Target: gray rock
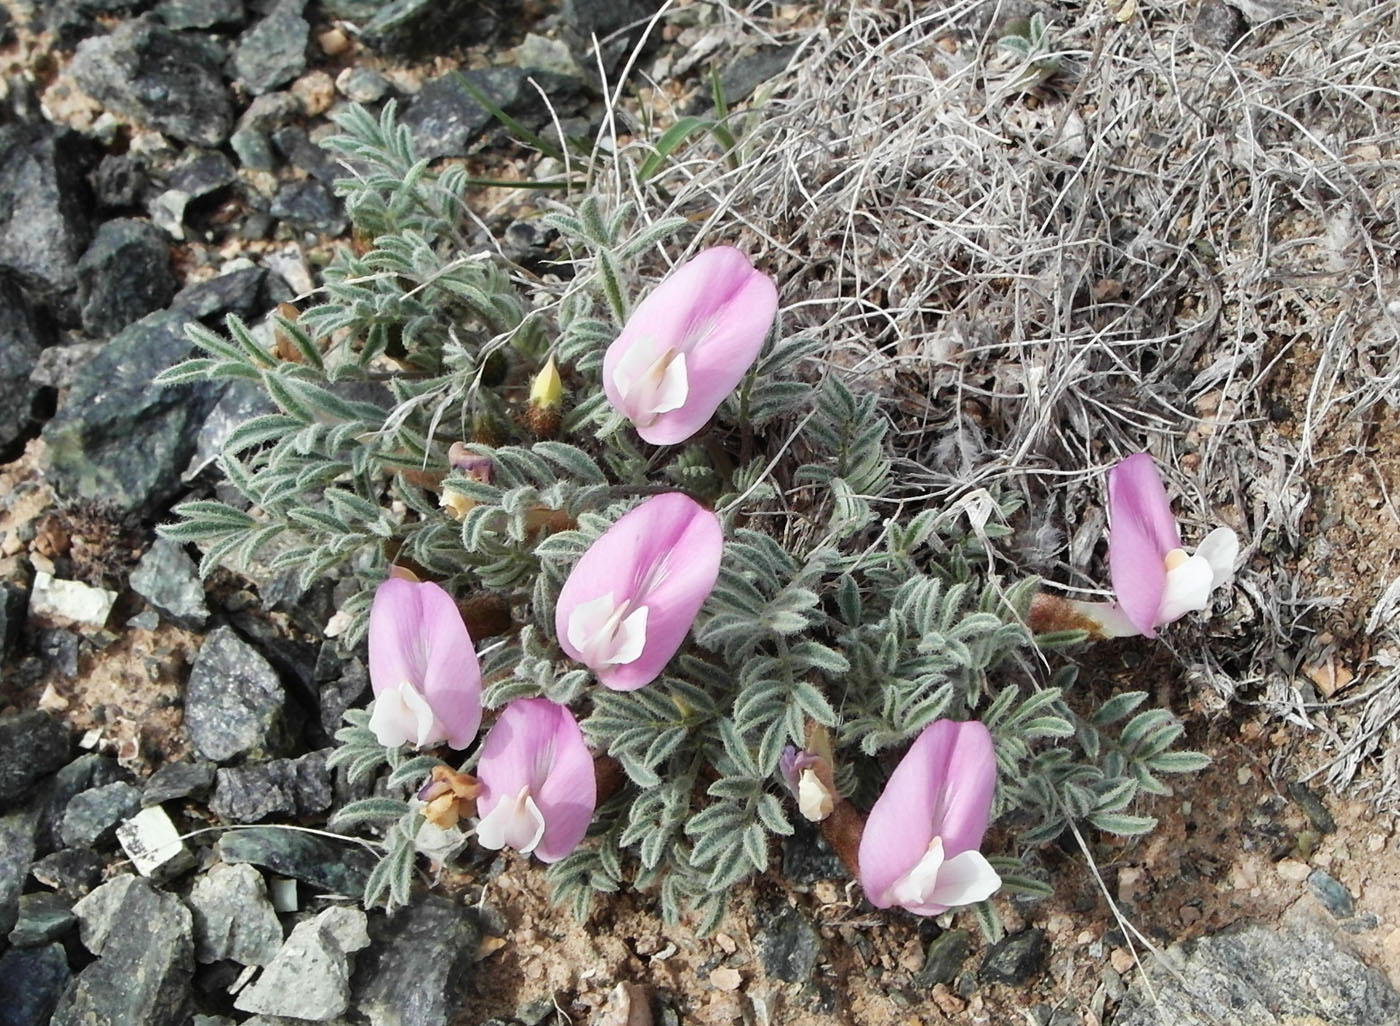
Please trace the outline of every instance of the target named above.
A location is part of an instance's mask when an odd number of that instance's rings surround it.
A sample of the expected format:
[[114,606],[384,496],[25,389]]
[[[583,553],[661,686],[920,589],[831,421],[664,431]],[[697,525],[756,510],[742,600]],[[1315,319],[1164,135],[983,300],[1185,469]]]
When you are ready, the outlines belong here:
[[1227,51],[1231,50],[1243,36],[1247,28],[1243,15],[1234,7],[1222,0],[1204,0],[1197,12],[1196,18],[1192,26],[1192,36],[1199,44]]
[[487,41],[498,25],[490,5],[474,0],[391,0],[383,5],[362,28],[361,41],[381,55],[413,59],[432,57],[461,46]]
[[[337,730],[342,726],[345,712],[370,690],[370,684],[367,669],[357,658],[343,663],[335,659],[336,670],[326,680],[320,676],[321,662],[317,663],[317,678],[319,682],[319,724],[326,738],[333,738]],[[333,646],[329,642],[322,650],[323,655]]]
[[264,268],[253,266],[230,270],[206,281],[190,284],[177,293],[170,306],[184,310],[204,322],[232,313],[248,321],[260,312],[259,295],[266,273]]
[[149,313],[164,307],[176,291],[177,282],[171,268],[169,243],[165,233],[146,220],[122,218],[103,223],[77,265],[78,291],[83,329],[92,338],[107,338]]
[[327,150],[312,141],[305,130],[296,126],[284,126],[273,131],[271,138],[273,143],[291,165],[306,172],[323,184],[331,187],[337,179],[346,177],[349,173],[344,165]]
[[31,297],[51,310],[66,324],[77,324],[77,306],[74,300],[77,284],[77,261],[87,246],[92,230],[86,172],[94,160],[89,144],[74,132],[40,124],[0,126],[0,271],[8,271]]
[[217,147],[227,136],[233,119],[230,102],[217,65],[208,49],[192,37],[178,34],[154,21],[144,19],[120,23],[110,35],[88,39],[80,45],[69,69],[82,88],[114,113],[167,134],[183,142]]
[[53,852],[33,864],[30,871],[32,876],[41,883],[53,888],[74,899],[84,896],[100,884],[106,862],[101,856],[86,848],[71,848]]
[[193,200],[208,196],[226,188],[237,180],[237,174],[231,162],[220,151],[188,151],[170,170],[168,180],[170,187],[181,190]]
[[241,36],[233,60],[233,69],[250,94],[257,95],[265,94],[299,76],[306,67],[305,52],[311,27],[302,15],[305,0],[281,0],[270,13]]
[[1336,831],[1335,820],[1324,804],[1321,798],[1308,786],[1300,782],[1290,782],[1287,788],[1289,794],[1305,814],[1313,828],[1320,834],[1329,834]]
[[376,860],[361,848],[303,832],[267,827],[230,831],[221,836],[216,847],[219,858],[228,863],[251,863],[283,876],[294,878],[325,891],[358,898],[362,893]]
[[339,203],[327,188],[318,181],[307,180],[287,183],[280,187],[269,206],[269,214],[298,228],[329,235],[338,235],[345,230],[347,222]]
[[116,829],[123,820],[136,813],[141,808],[140,791],[130,783],[120,781],[84,791],[74,796],[68,803],[60,827],[60,837],[66,847],[96,847],[108,843],[115,837]]
[[1327,910],[1336,918],[1343,919],[1349,918],[1355,914],[1355,902],[1351,894],[1343,884],[1321,869],[1314,869],[1308,877],[1307,882],[1310,889]]
[[358,958],[355,979],[355,1007],[370,1019],[372,1026],[446,1026],[450,1015],[459,1007],[461,995],[469,981],[480,939],[480,928],[475,911],[435,894],[372,924],[373,944]]
[[122,512],[154,512],[180,489],[179,475],[194,453],[198,430],[223,391],[221,384],[205,382],[163,388],[153,382],[159,373],[185,357],[191,348],[184,336],[187,315],[164,310],[141,319],[110,340],[95,357],[78,371],[77,380],[44,431],[48,477],[62,497],[100,499]]
[[375,103],[386,96],[390,88],[388,80],[371,69],[357,66],[344,69],[336,78],[336,86],[342,95],[355,102],[365,104]]
[[[619,36],[602,47],[602,58],[610,69],[618,63],[623,55],[631,52],[645,30],[647,23],[661,6],[660,0],[565,0],[561,13],[563,35],[574,51],[592,55],[594,51],[592,39],[595,35],[600,40],[619,32]],[[649,44],[654,45],[660,38],[659,24],[649,35]]]
[[69,733],[65,726],[42,711],[33,710],[8,717],[0,717],[0,809],[12,803],[43,777],[62,767],[68,761],[71,744]]
[[59,939],[76,925],[76,918],[72,911],[72,899],[53,892],[36,892],[20,896],[16,925],[9,932],[9,943],[16,947],[36,947]]
[[130,574],[130,584],[133,590],[174,624],[193,630],[202,629],[208,620],[210,613],[205,601],[204,589],[195,564],[180,544],[159,537]]
[[61,768],[48,783],[45,789],[45,804],[41,812],[39,839],[40,850],[46,852],[62,847],[61,826],[71,800],[81,792],[129,779],[130,775],[112,758],[93,754],[83,754]]
[[276,955],[284,940],[282,926],[268,898],[266,886],[261,873],[249,864],[217,864],[194,884],[188,898],[193,917],[196,959],[202,963],[230,959],[242,965],[268,965]]
[[291,745],[285,710],[286,697],[281,681],[267,660],[228,627],[219,627],[207,637],[193,663],[186,692],[185,726],[195,748],[202,757],[217,762],[282,753]]
[[265,133],[251,128],[240,128],[231,135],[229,142],[239,160],[241,166],[250,170],[270,172],[277,168],[277,158]]
[[194,963],[191,914],[177,896],[156,890],[145,880],[123,876],[99,888],[75,906],[84,945],[100,958],[81,971],[60,1001],[50,1026],[184,1026]]
[[38,631],[36,648],[39,656],[50,670],[70,679],[77,676],[79,668],[79,636],[69,630],[55,629]]
[[202,799],[208,795],[214,783],[215,767],[211,762],[191,762],[169,763],[154,773],[147,781],[142,796],[142,804],[149,807],[169,801],[190,797]]
[[98,205],[107,208],[128,208],[137,206],[149,183],[145,168],[140,160],[130,154],[108,154],[103,157],[93,175],[94,189]]
[[949,984],[954,980],[970,953],[971,943],[970,935],[966,930],[954,929],[941,934],[928,945],[924,964],[915,977],[915,984],[922,988],[930,988],[939,984]]
[[[5,450],[30,427],[33,404],[40,387],[31,378],[44,346],[53,339],[44,322],[22,291],[7,275],[0,274],[0,451]],[[4,645],[0,642],[0,655]]]
[[1037,976],[1043,970],[1048,953],[1048,946],[1044,930],[1036,928],[1030,928],[1006,937],[988,949],[978,974],[982,981],[1018,985],[1025,984]]
[[155,13],[169,28],[177,30],[210,28],[216,26],[233,26],[242,24],[244,20],[243,0],[162,0],[155,9]]
[[19,898],[35,852],[37,818],[32,812],[22,811],[0,817],[0,935],[8,934],[17,921]]
[[[400,121],[411,130],[417,157],[427,159],[464,155],[469,145],[493,123],[493,116],[461,84],[454,72],[427,82],[405,111]],[[525,89],[538,101],[538,95],[525,82],[526,74],[515,67],[497,67],[463,72],[465,76],[506,113],[514,115],[526,100]]]
[[272,816],[304,816],[323,812],[329,808],[333,796],[331,774],[326,764],[327,752],[321,750],[296,759],[277,759],[236,767],[222,768],[217,771],[215,790],[210,801],[210,810],[225,822],[254,823]]
[[88,585],[79,581],[54,578],[43,570],[35,573],[29,604],[28,618],[31,625],[49,624],[81,627],[96,631],[103,628],[117,598],[117,592]]
[[798,819],[794,825],[794,833],[784,840],[782,870],[784,879],[794,884],[809,885],[820,881],[844,879],[847,873],[843,863],[832,851],[821,836],[816,826],[804,819]]
[[228,437],[245,421],[261,414],[276,412],[277,407],[259,383],[250,381],[231,382],[198,430],[195,450],[182,476],[183,480],[189,481],[214,462]]
[[269,133],[286,124],[296,121],[301,117],[303,109],[301,102],[292,94],[286,91],[270,93],[256,97],[240,115],[237,126],[241,130],[245,129],[265,133]]
[[41,948],[13,949],[0,956],[0,1026],[48,1026],[54,1010],[72,976],[61,944],[50,944]]
[[239,992],[234,1003],[236,1009],[262,1014],[322,1021],[339,1017],[350,1007],[350,955],[369,944],[366,914],[357,908],[337,906],[326,909],[312,920],[299,923],[268,966],[253,984]]
[[1278,927],[1255,923],[1238,924],[1213,935],[1171,946],[1164,954],[1164,965],[1152,959],[1144,963],[1151,991],[1140,980],[1131,987],[1113,1021],[1115,1026],[1214,1026],[1227,1009],[1229,1026],[1284,1026],[1304,1022],[1326,1023],[1330,1026],[1392,1026],[1400,1021],[1400,997],[1383,974],[1365,965],[1332,920],[1300,902],[1287,911]]
[[750,98],[758,87],[782,73],[797,50],[797,43],[779,46],[764,47],[753,53],[729,62],[720,75],[721,89],[727,104],[732,106]]
[[151,198],[146,207],[153,222],[173,238],[182,241],[185,237],[183,224],[185,213],[190,201],[190,196],[181,190],[172,188],[163,191]]
[[756,946],[759,959],[768,977],[792,983],[805,983],[811,979],[821,952],[821,937],[816,928],[799,909],[785,905],[759,930],[756,939]]

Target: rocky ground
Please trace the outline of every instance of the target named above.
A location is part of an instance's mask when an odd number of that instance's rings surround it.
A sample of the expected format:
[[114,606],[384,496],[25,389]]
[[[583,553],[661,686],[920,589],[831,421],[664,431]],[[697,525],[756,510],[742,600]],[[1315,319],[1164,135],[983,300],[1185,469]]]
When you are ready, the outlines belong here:
[[[1265,499],[1243,487],[1201,487],[1247,536],[1250,560],[1225,626],[1182,634],[1176,651],[1135,643],[1084,656],[1087,686],[1102,690],[1150,679],[1215,765],[1150,808],[1162,829],[1140,844],[1076,836],[1025,856],[1056,897],[999,901],[1009,935],[989,946],[968,920],[931,922],[870,909],[814,835],[787,842],[778,872],[746,889],[715,937],[661,924],[647,894],[616,895],[582,924],[549,905],[538,865],[486,855],[392,917],[357,907],[371,853],[318,829],[352,791],[325,763],[334,730],[369,688],[362,656],[323,637],[338,601],[333,581],[303,592],[292,576],[197,575],[192,553],[153,536],[174,502],[219,488],[210,466],[222,438],[260,402],[247,390],[208,384],[159,389],[151,379],[187,354],[186,324],[250,318],[308,297],[348,222],[331,185],[345,171],[320,145],[339,106],[396,101],[421,153],[498,181],[558,176],[561,169],[518,146],[451,73],[458,70],[531,130],[594,136],[608,120],[597,68],[614,77],[655,7],[645,1],[514,4],[451,0],[6,0],[0,8],[0,857],[0,1026],[359,1023],[387,1026],[697,1023],[1291,1024],[1400,1022],[1400,868],[1392,818],[1397,757],[1378,748],[1393,730],[1397,683],[1395,437],[1393,190],[1366,177],[1394,159],[1392,84],[1339,59],[1325,70],[1378,112],[1371,132],[1341,132],[1326,101],[1284,113],[1299,123],[1277,190],[1256,229],[1298,262],[1257,276],[1221,257],[1212,338],[1187,356],[1185,465],[1228,465],[1218,447],[1251,438],[1251,468],[1274,459],[1284,482]],[[730,105],[874,60],[887,42],[901,62],[907,11],[675,3],[636,60],[639,88],[623,104],[635,116],[706,111],[713,64]],[[909,313],[946,302],[919,289],[950,280],[958,259],[921,281],[814,270],[820,220],[764,206],[791,190],[765,168],[735,208],[820,309],[839,294],[857,302],[832,361],[875,378],[911,424],[920,423],[948,365]],[[1145,25],[1224,78],[1280,82],[1293,73],[1284,54],[1334,36],[1354,4],[1306,18],[1272,4],[1177,3],[1145,14],[1125,0],[1093,26]],[[530,194],[498,184],[474,192],[472,242],[531,269],[551,252]],[[945,78],[1028,5],[963,3],[929,39],[929,67]],[[998,352],[983,378],[963,377],[948,407],[983,438],[995,436],[1011,358]],[[1069,78],[1017,109],[1024,162],[1066,160],[1037,147],[1046,112],[1108,103]],[[874,228],[885,193],[826,205],[850,215],[849,251],[879,270],[902,225]],[[1081,487],[1053,558],[1025,557],[1027,570],[1085,569],[1100,531]],[[981,453],[977,471],[1054,465],[1005,424],[1006,459]],[[1257,326],[1246,295],[1283,290],[1295,321]],[[1348,212],[1298,199],[1337,181],[1369,192]],[[1189,322],[1207,302],[1182,284],[1163,317]],[[1083,84],[1115,44],[1077,40]],[[911,427],[910,454],[947,469],[947,458]],[[855,148],[854,135],[827,153],[826,189]],[[995,291],[1035,274],[1020,266],[977,285]],[[1090,290],[1113,303],[1124,281],[1104,273]],[[1346,151],[1321,173],[1309,142]],[[1345,324],[1363,324],[1351,348],[1330,346]],[[1258,407],[1231,396],[1237,377]],[[1392,8],[1367,25],[1396,27]],[[1279,114],[1266,95],[1254,115]]]

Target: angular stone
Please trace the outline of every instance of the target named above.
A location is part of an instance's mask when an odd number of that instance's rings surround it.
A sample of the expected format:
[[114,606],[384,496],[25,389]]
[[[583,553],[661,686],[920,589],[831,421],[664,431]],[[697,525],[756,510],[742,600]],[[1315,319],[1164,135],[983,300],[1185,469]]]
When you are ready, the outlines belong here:
[[154,12],[169,28],[177,30],[210,28],[216,26],[231,26],[243,24],[244,18],[243,0],[161,0]]
[[186,690],[185,725],[195,749],[206,759],[221,762],[248,757],[257,758],[287,750],[291,743],[285,715],[286,695],[278,675],[263,657],[228,627],[220,627],[207,637],[195,659]]
[[140,809],[140,791],[129,783],[120,781],[78,793],[68,803],[60,827],[60,837],[66,847],[98,847],[112,840],[115,836],[117,826]]
[[47,474],[62,497],[100,499],[122,512],[154,512],[180,489],[179,475],[194,453],[198,429],[222,393],[223,385],[207,382],[165,387],[153,383],[156,375],[187,356],[192,348],[183,335],[189,319],[182,313],[163,311],[146,316],[109,341],[93,359],[79,370],[77,380],[44,430]]
[[1321,869],[1314,869],[1307,879],[1310,890],[1333,916],[1340,919],[1349,918],[1355,914],[1355,902],[1351,894],[1342,883]]
[[149,183],[145,169],[140,160],[130,154],[107,154],[102,159],[93,175],[96,198],[99,206],[107,208],[129,208],[137,205]]
[[233,1005],[240,1010],[263,1014],[321,1021],[341,1016],[350,1006],[350,955],[369,944],[365,912],[355,908],[334,905],[310,920],[298,924],[269,965],[252,985],[239,992]]
[[799,909],[785,905],[779,912],[763,925],[756,937],[757,953],[766,975],[770,978],[792,983],[805,983],[811,979],[821,953],[821,936],[816,928]]
[[234,55],[233,69],[250,94],[262,95],[295,78],[305,69],[305,52],[311,27],[302,15],[305,0],[281,0],[268,15],[243,34]]
[[[593,54],[593,37],[602,40],[630,26],[634,27],[603,46],[601,56],[610,69],[634,49],[649,20],[661,6],[660,0],[564,0],[561,16],[563,36],[575,52]],[[656,26],[647,39],[653,45],[660,39],[660,26]]]
[[0,1026],[48,1026],[55,1009],[72,976],[61,944],[50,944],[43,947],[11,950],[0,956]]
[[327,752],[321,750],[296,759],[279,759],[217,770],[215,790],[209,808],[224,822],[253,823],[273,816],[298,817],[320,813],[329,808],[333,796],[330,772],[326,764]]
[[323,234],[336,235],[344,231],[347,222],[338,202],[328,189],[318,181],[306,180],[284,184],[278,191],[269,206],[269,212],[272,216],[297,228]]
[[1352,949],[1346,937],[1329,917],[1300,903],[1287,910],[1278,926],[1243,922],[1212,935],[1173,945],[1164,952],[1164,964],[1145,959],[1151,990],[1138,981],[1130,989],[1113,1021],[1115,1026],[1209,1026],[1225,1020],[1232,1026],[1290,1026],[1301,1023],[1326,1023],[1330,1026],[1391,1026],[1400,1021],[1400,997],[1383,974],[1367,966]]
[[177,896],[155,890],[146,880],[124,876],[101,887],[75,906],[84,945],[101,957],[85,968],[63,995],[50,1026],[183,1026],[186,1020],[193,965],[192,916]]
[[65,726],[42,711],[33,710],[13,716],[0,717],[0,808],[15,801],[40,779],[60,768],[67,762],[71,748],[71,738]]
[[211,614],[205,602],[204,589],[195,564],[180,544],[158,537],[130,574],[130,584],[133,590],[174,624],[193,630],[202,629]]
[[181,141],[197,145],[218,146],[227,137],[232,121],[231,105],[218,66],[209,49],[190,36],[179,34],[149,19],[123,22],[110,34],[83,41],[69,68],[81,87],[116,114],[161,131]]
[[40,850],[46,852],[62,846],[61,827],[69,803],[79,793],[121,781],[129,781],[130,776],[113,758],[89,753],[80,756],[58,770],[45,787],[45,803],[41,811],[39,839]]
[[215,768],[211,762],[191,762],[169,763],[158,770],[147,780],[142,797],[142,804],[146,806],[157,805],[168,801],[191,797],[203,800],[213,787]]
[[5,450],[30,428],[34,403],[40,387],[31,377],[44,346],[52,340],[52,334],[21,289],[4,274],[0,274],[0,451]]
[[392,0],[381,5],[362,30],[361,41],[379,54],[412,59],[431,57],[458,47],[486,41],[495,30],[498,21],[490,5],[473,0]]
[[284,941],[282,926],[269,900],[266,886],[261,873],[249,864],[216,864],[208,873],[195,882],[188,899],[193,916],[196,957],[201,964],[230,959],[242,965],[268,965],[277,954]]
[[189,151],[169,170],[168,183],[171,188],[178,189],[186,194],[193,200],[214,194],[237,181],[237,174],[231,162],[220,151]]
[[101,881],[106,862],[100,855],[88,849],[62,849],[48,855],[34,863],[31,868],[31,875],[38,881],[75,899],[83,896],[95,888]]
[[100,628],[104,626],[117,597],[115,592],[70,580],[56,579],[44,571],[38,571],[35,576],[29,607],[30,618],[39,623]]
[[0,817],[0,935],[8,934],[17,921],[19,899],[35,850],[37,817],[32,812],[22,811]]
[[357,66],[344,69],[337,76],[335,82],[337,90],[347,98],[355,102],[365,104],[378,102],[388,94],[390,88],[388,80],[371,69]]
[[0,271],[8,271],[29,295],[52,310],[66,325],[77,323],[76,287],[78,259],[86,248],[91,234],[90,201],[86,173],[95,158],[88,142],[73,132],[43,124],[0,126]]
[[982,981],[1018,985],[1027,983],[1042,971],[1048,954],[1045,932],[1037,928],[1030,928],[1005,937],[987,951],[978,975]]
[[59,939],[76,926],[76,918],[72,911],[72,899],[53,892],[36,892],[20,896],[16,923],[9,933],[9,943],[16,947],[35,947]]
[[[405,111],[400,121],[411,130],[417,157],[427,159],[464,155],[469,147],[494,121],[493,116],[461,84],[455,73],[450,73],[427,82]],[[525,81],[527,76],[517,68],[497,67],[473,70],[462,73],[500,108],[513,116],[529,98],[525,96],[525,89],[538,101],[538,95]]]
[[356,846],[301,832],[267,827],[230,831],[220,837],[216,847],[219,858],[228,863],[251,863],[283,876],[291,877],[326,891],[354,898],[361,896],[375,861],[367,852]]
[[158,881],[170,880],[195,865],[195,857],[185,845],[179,833],[165,811],[160,806],[152,806],[142,810],[121,824],[116,832],[118,840],[134,867],[142,876]]
[[204,321],[221,318],[230,312],[248,321],[260,311],[258,297],[266,272],[262,267],[248,266],[228,271],[208,280],[188,285],[175,295],[170,306],[184,310],[194,317]]
[[176,291],[177,283],[171,268],[169,243],[165,233],[150,222],[138,219],[122,218],[103,223],[77,265],[78,291],[83,329],[92,338],[107,338],[149,313],[164,307]]
[[375,1026],[444,1026],[457,1008],[472,973],[480,940],[480,927],[474,910],[435,894],[373,922],[371,947],[357,958],[355,978],[355,1006]]
[[1242,38],[1248,27],[1244,17],[1236,8],[1221,0],[1205,0],[1198,9],[1191,33],[1194,40],[1203,45],[1228,51]]
[[276,406],[259,383],[250,381],[232,381],[198,429],[195,449],[182,476],[182,480],[189,481],[214,462],[228,437],[245,421],[259,415],[277,411]]
[[949,984],[954,980],[970,953],[971,941],[970,935],[966,930],[954,929],[942,933],[929,944],[924,965],[915,977],[917,986],[930,988],[939,984]]

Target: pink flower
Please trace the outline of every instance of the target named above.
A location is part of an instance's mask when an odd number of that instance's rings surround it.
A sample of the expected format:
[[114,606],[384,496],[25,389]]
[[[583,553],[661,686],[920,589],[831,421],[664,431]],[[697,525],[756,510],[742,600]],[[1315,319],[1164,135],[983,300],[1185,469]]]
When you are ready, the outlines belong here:
[[465,749],[475,737],[481,721],[481,675],[473,643],[454,601],[439,585],[392,577],[378,586],[372,603],[368,635],[370,678],[375,697],[370,727],[381,744],[392,748],[409,742],[421,747],[447,742],[453,749]]
[[983,901],[1000,887],[1000,878],[978,850],[987,827],[996,780],[996,761],[990,734],[980,722],[939,720],[924,729],[896,768],[869,815],[861,839],[858,858],[862,888],[875,906],[885,908],[898,905],[918,915],[938,915],[950,908]]
[[655,680],[682,644],[700,608],[716,583],[723,547],[722,529],[716,516],[682,493],[667,493],[648,499],[622,517],[583,554],[563,585],[556,608],[556,632],[561,648],[571,657],[589,667],[604,685],[615,690],[635,690]]
[[1230,577],[1238,552],[1238,540],[1230,528],[1217,528],[1204,539],[1194,555],[1184,550],[1160,474],[1148,453],[1139,453],[1125,459],[1110,471],[1108,482],[1109,510],[1109,565],[1115,596],[1124,616],[1138,633],[1155,638],[1155,628],[1175,621],[1187,612],[1207,608],[1211,591]]
[[570,853],[584,838],[596,805],[596,781],[593,761],[575,719],[567,708],[543,698],[517,700],[509,703],[486,735],[476,773],[479,785],[477,839],[485,847],[498,850],[508,846],[552,864]]
[[732,247],[709,248],[679,267],[638,306],[604,356],[603,385],[611,404],[632,422],[643,439],[654,444],[674,444],[686,440],[704,426],[727,395],[733,391],[756,358],[777,312],[777,291],[770,278],[754,269],[745,255]]

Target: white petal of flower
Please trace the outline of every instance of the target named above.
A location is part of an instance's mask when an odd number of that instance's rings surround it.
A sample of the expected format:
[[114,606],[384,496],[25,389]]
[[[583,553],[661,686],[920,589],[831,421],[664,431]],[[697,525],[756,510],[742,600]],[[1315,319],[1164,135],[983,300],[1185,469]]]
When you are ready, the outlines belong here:
[[1207,608],[1214,580],[1214,573],[1209,562],[1199,554],[1176,560],[1170,558],[1176,553],[1184,554],[1184,550],[1175,550],[1168,557],[1168,569],[1165,586],[1157,616],[1157,624],[1171,623],[1187,613]]
[[944,861],[944,851],[941,837],[935,836],[918,862],[892,884],[887,893],[887,899],[894,904],[907,907],[926,904],[934,888]]
[[610,665],[625,665],[634,661],[642,654],[646,639],[646,628],[648,617],[648,606],[642,605],[625,617],[614,632],[612,650],[606,663]]
[[685,403],[689,393],[688,376],[684,353],[672,350],[673,357],[665,362],[653,393],[652,412],[659,414],[677,409]]
[[656,340],[647,337],[639,339],[624,353],[613,370],[613,383],[627,407],[625,411],[632,420],[642,426],[652,423],[659,414],[680,408],[688,397],[688,375],[683,352],[669,347],[660,347]]
[[427,700],[407,681],[398,688],[381,692],[374,700],[369,726],[380,744],[392,748],[408,743],[423,747],[443,741],[447,735],[446,729],[437,718]]
[[513,798],[503,796],[489,812],[479,820],[476,830],[477,839],[482,846],[495,850],[508,846],[526,854],[532,852],[542,838],[545,828],[545,820],[526,787]]
[[819,822],[827,818],[834,809],[833,797],[817,775],[812,769],[806,768],[800,773],[797,790],[799,810],[806,819],[813,822]]
[[982,901],[994,894],[1001,886],[1001,879],[979,850],[972,849],[961,853],[945,861],[939,871],[934,885],[926,897],[928,902],[953,908]]
[[571,611],[567,625],[567,639],[580,654],[581,661],[594,669],[615,665],[625,665],[639,658],[645,646],[648,609],[643,605],[628,613],[626,604],[616,605],[612,592],[580,604]]
[[1196,555],[1206,560],[1211,567],[1213,575],[1212,588],[1217,587],[1229,579],[1233,574],[1239,551],[1239,542],[1235,532],[1227,527],[1218,527],[1205,537],[1196,551]]
[[570,613],[567,625],[567,639],[574,648],[580,652],[583,661],[592,666],[594,649],[600,638],[611,634],[617,607],[612,591],[593,599],[579,604]]

